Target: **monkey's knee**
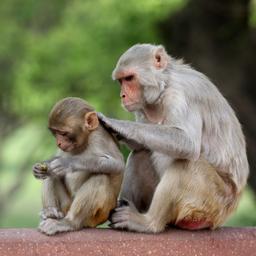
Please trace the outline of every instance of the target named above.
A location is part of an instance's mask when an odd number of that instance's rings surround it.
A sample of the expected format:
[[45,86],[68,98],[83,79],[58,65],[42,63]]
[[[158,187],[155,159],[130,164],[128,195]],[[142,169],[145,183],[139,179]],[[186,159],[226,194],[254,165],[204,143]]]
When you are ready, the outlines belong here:
[[96,208],[92,215],[85,219],[84,224],[85,227],[95,227],[107,221],[111,210],[107,210],[100,208],[97,209]]
[[84,216],[83,221],[82,223],[84,227],[95,227],[107,221],[110,215],[112,210],[115,208],[116,204],[116,199],[115,201],[102,203],[102,202],[97,205],[95,205],[88,210],[89,211],[84,212]]
[[75,227],[95,227],[107,221],[110,214],[111,210],[115,208],[116,204],[116,198],[111,198],[107,200],[105,200],[99,197],[100,198],[93,198],[95,199],[90,198],[90,200],[85,200],[86,203],[82,205],[72,205],[66,217]]

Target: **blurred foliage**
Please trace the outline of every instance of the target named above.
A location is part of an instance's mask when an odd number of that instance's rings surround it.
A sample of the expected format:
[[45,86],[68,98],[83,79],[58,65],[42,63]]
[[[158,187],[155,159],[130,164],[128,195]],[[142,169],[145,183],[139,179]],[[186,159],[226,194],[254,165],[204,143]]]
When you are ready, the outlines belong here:
[[[54,141],[46,129],[48,113],[54,103],[61,98],[68,96],[78,96],[87,100],[98,110],[107,115],[125,119],[133,117],[121,109],[119,99],[119,89],[111,79],[111,73],[120,54],[126,49],[135,43],[146,42],[158,44],[163,42],[158,33],[157,24],[171,14],[186,5],[187,0],[149,0],[143,1],[129,0],[129,2],[116,0],[76,0],[72,1],[64,0],[0,0],[0,31],[1,35],[0,52],[0,168],[1,181],[0,192],[0,208],[2,199],[6,202],[7,206],[1,216],[0,227],[35,227],[38,221],[38,212],[40,208],[40,181],[35,180],[31,174],[31,166],[36,161],[49,158],[55,151]],[[24,180],[17,188],[19,193],[13,199],[9,198],[8,189],[17,179]],[[249,191],[243,206],[251,211],[250,204],[253,200]],[[238,218],[236,224],[255,224],[255,218],[249,222],[242,222],[246,216],[242,210],[242,221]],[[255,13],[251,17],[251,24],[256,24]],[[26,168],[24,173],[19,171],[24,164]],[[129,151],[123,150],[126,156]]]
[[[11,62],[12,73],[6,72],[6,81],[5,85],[11,95],[12,104],[8,105],[14,113],[29,118],[41,117],[46,113],[54,102],[60,98],[69,95],[84,97],[99,110],[104,109],[106,114],[114,112],[121,116],[122,111],[115,109],[119,103],[117,87],[112,87],[111,72],[119,55],[122,51],[136,42],[159,42],[154,24],[172,11],[181,6],[183,0],[167,1],[160,1],[154,0],[141,2],[133,0],[129,0],[129,5],[122,1],[110,0],[85,1],[81,0],[71,1],[38,1],[26,0],[21,2],[17,0],[13,1],[3,0],[0,5],[3,15],[1,16],[3,32],[6,41],[1,43],[6,46],[1,52],[5,54],[6,62]],[[7,51],[10,55],[6,56]],[[12,90],[7,86],[11,86]]]

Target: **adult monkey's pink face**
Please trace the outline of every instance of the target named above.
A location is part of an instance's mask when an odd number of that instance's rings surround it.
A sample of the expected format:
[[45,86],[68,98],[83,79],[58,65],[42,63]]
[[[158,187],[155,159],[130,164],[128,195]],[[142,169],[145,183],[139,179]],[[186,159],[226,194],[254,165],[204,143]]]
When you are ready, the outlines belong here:
[[120,84],[120,95],[122,106],[127,110],[131,112],[136,110],[140,108],[141,106],[142,100],[142,96],[141,87],[137,78],[137,74],[131,70],[126,70],[126,71],[118,73],[116,78]]
[[125,52],[120,58],[112,74],[112,78],[120,83],[120,95],[122,104],[124,108],[130,112],[141,110],[147,104],[154,104],[159,97],[161,93],[162,88],[160,85],[162,81],[159,78],[159,74],[166,68],[167,64],[167,55],[164,50],[162,46],[143,45],[143,47],[139,44],[132,47]]

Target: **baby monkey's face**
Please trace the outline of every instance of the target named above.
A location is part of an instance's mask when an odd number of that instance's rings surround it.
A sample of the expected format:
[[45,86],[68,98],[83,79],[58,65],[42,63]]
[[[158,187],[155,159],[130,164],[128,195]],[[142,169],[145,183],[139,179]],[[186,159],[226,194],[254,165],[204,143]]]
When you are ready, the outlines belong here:
[[56,140],[56,144],[62,151],[67,152],[74,154],[77,154],[81,152],[86,148],[88,141],[88,137],[89,133],[87,129],[84,127],[77,127],[73,128],[67,127],[69,129],[65,129],[65,127],[59,128],[55,128],[49,127],[49,129],[52,133]]
[[51,128],[51,130],[53,134],[56,139],[56,144],[62,151],[67,152],[72,152],[76,146],[76,136],[64,130],[52,130]]

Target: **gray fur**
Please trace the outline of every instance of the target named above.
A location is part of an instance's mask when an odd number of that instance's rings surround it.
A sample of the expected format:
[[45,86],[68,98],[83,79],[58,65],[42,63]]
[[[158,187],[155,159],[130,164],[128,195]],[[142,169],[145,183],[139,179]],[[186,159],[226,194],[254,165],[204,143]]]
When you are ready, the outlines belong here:
[[[128,160],[121,196],[131,201],[130,206],[120,207],[112,217],[113,228],[125,228],[139,232],[161,232],[168,223],[178,223],[181,219],[197,220],[201,218],[207,220],[200,228],[210,227],[214,228],[222,224],[235,208],[243,188],[245,187],[249,171],[245,141],[241,126],[234,112],[226,100],[212,82],[204,75],[179,60],[170,57],[162,46],[156,46],[148,44],[139,44],[132,47],[121,56],[112,74],[113,80],[118,75],[126,72],[135,74],[143,91],[142,105],[138,104],[133,110],[136,122],[108,118],[102,115],[99,116],[103,124],[121,137],[123,141],[136,142],[132,145],[137,145]],[[138,193],[138,184],[148,184],[152,190],[148,190],[150,200],[145,200],[144,192]],[[148,210],[145,214],[141,214],[142,206],[140,202],[145,202]],[[155,173],[158,177],[152,181],[153,174],[149,180],[147,172]],[[143,149],[148,153],[141,157]],[[146,167],[145,174],[143,177],[143,171]]]

